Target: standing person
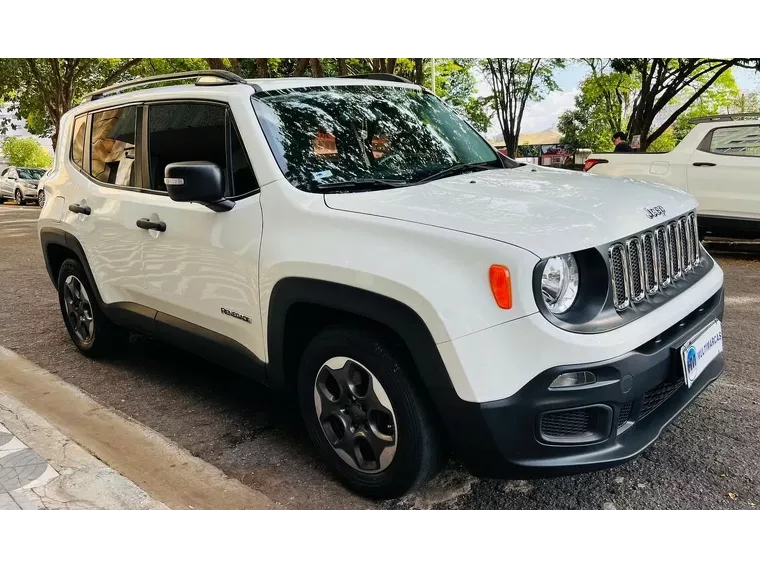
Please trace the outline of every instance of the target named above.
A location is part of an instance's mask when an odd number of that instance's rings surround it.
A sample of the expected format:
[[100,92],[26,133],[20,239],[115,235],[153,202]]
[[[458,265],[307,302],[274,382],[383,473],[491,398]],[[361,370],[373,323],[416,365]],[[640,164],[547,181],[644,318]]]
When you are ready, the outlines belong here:
[[624,132],[619,131],[614,134],[612,138],[613,144],[615,145],[614,152],[633,152],[633,150],[629,144],[626,140],[626,136]]

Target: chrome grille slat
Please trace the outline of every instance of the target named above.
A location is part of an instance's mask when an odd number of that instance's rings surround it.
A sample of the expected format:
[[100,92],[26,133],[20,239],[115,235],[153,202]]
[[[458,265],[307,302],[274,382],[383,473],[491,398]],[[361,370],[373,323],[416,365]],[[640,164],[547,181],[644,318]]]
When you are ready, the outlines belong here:
[[654,295],[659,289],[658,277],[659,271],[657,248],[653,232],[646,232],[641,237],[641,245],[642,249],[645,284],[645,290],[647,295]]
[[631,299],[635,304],[641,301],[645,298],[644,266],[642,260],[641,247],[639,239],[635,238],[631,238],[626,243],[626,251],[628,255],[628,261],[630,273],[630,295]]
[[692,241],[693,245],[693,255],[692,259],[694,267],[700,266],[701,258],[701,248],[699,237],[698,227],[697,222],[697,216],[692,212],[689,216],[689,224],[691,228]]
[[609,252],[609,257],[612,276],[611,280],[613,303],[617,310],[623,310],[630,306],[630,295],[628,265],[626,257],[625,249],[622,244],[617,243],[610,247]]
[[690,272],[693,268],[693,255],[692,251],[693,245],[691,241],[691,234],[690,225],[685,217],[683,217],[678,220],[678,226],[681,249],[681,266],[684,273]]
[[611,245],[608,251],[613,303],[617,311],[622,311],[651,297],[665,290],[675,282],[688,277],[700,263],[701,255],[696,214],[692,212],[647,231]]
[[683,276],[683,272],[681,264],[680,243],[680,239],[677,222],[670,222],[667,227],[667,233],[669,242],[670,258],[670,263],[669,268],[671,280],[679,280]]
[[661,226],[655,230],[655,238],[657,246],[659,268],[658,277],[658,281],[660,289],[670,286],[672,282],[671,275],[670,245],[668,235],[666,228]]

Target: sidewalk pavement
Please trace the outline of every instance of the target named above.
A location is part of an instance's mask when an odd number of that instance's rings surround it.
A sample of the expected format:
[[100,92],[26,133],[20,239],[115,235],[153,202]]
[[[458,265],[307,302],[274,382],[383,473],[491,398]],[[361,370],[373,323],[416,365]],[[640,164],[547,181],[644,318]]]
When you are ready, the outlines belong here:
[[144,425],[93,400],[87,394],[10,350],[0,346],[0,509],[277,509],[281,506],[258,491],[225,474]]
[[0,510],[36,509],[167,509],[165,505],[155,500],[129,480],[104,464],[64,435],[47,421],[12,397],[0,392]]

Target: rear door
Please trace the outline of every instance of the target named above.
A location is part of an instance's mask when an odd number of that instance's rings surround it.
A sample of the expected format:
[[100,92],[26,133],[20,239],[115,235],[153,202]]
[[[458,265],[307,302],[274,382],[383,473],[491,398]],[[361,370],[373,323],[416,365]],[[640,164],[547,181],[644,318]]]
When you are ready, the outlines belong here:
[[139,165],[136,161],[139,123],[142,108],[138,105],[127,105],[95,111],[75,118],[73,126],[72,143],[69,153],[72,183],[67,183],[65,193],[64,222],[82,245],[99,291],[105,303],[127,307],[141,304],[144,296],[144,280],[140,272],[143,246],[148,240],[147,234],[136,227],[134,220],[139,214],[144,196],[139,185]]
[[7,197],[7,190],[6,185],[8,181],[7,179],[7,175],[11,167],[5,167],[0,173],[0,197]]
[[705,216],[727,217],[760,220],[760,124],[719,127],[709,132],[692,155],[687,171],[688,190],[699,202],[699,214]]

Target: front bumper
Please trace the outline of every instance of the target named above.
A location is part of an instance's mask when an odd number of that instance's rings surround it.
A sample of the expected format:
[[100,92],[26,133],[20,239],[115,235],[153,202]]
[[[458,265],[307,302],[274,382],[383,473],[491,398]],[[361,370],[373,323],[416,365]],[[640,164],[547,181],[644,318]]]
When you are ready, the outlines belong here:
[[[533,379],[515,394],[505,399],[486,403],[460,403],[459,416],[453,417],[456,424],[454,439],[458,455],[472,472],[481,477],[541,477],[570,474],[616,466],[640,454],[657,439],[665,428],[710,384],[720,376],[724,368],[723,353],[712,361],[689,389],[685,386],[678,350],[691,337],[715,319],[723,320],[724,296],[722,288],[678,323],[636,349],[619,357],[589,364],[558,367],[546,370]],[[559,374],[581,370],[594,372],[597,382],[591,386],[549,391],[549,385]],[[596,433],[568,437],[567,432],[581,431],[585,429]]]

